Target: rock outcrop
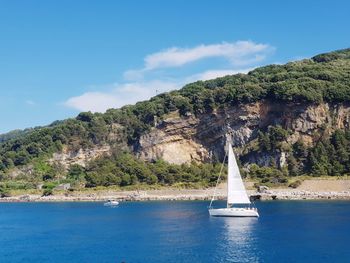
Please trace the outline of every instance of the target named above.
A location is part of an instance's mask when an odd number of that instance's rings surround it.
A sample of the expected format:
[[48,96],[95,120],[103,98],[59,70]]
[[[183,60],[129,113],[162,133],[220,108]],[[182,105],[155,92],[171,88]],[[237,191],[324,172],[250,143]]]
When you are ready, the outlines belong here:
[[[211,113],[195,117],[191,115],[186,117],[174,116],[166,118],[148,133],[140,138],[137,152],[140,157],[146,160],[153,160],[161,158],[168,162],[178,164],[192,162],[209,161],[214,158],[223,159],[226,128],[229,125],[233,131],[233,143],[238,155],[257,137],[258,130],[265,129],[270,125],[280,125],[291,132],[285,143],[292,144],[300,139],[307,145],[313,144],[319,130],[331,132],[335,129],[350,128],[350,104],[332,104],[324,103],[318,104],[284,103],[264,100],[249,104],[237,104],[229,108],[219,109]],[[279,152],[272,156],[261,152],[259,156],[254,155],[248,156],[247,162],[253,162],[263,165],[268,165],[272,157],[280,167],[286,165],[287,153]]]
[[103,146],[97,146],[93,148],[84,149],[80,149],[77,151],[70,151],[67,149],[63,149],[63,151],[58,153],[54,153],[52,158],[48,161],[51,163],[59,163],[64,166],[67,170],[69,166],[73,164],[78,164],[84,167],[90,161],[94,159],[103,155],[109,155],[111,152],[111,148],[108,144]]
[[[240,155],[245,152],[244,164],[256,163],[262,166],[269,166],[272,159],[280,169],[287,164],[288,152],[276,152],[272,155],[266,152],[254,152],[250,154],[246,154],[256,138],[259,130],[263,130],[272,125],[280,125],[291,132],[286,141],[290,145],[301,139],[307,145],[312,146],[320,130],[330,133],[335,129],[350,128],[350,105],[344,103],[334,104],[323,103],[317,104],[285,103],[263,100],[258,102],[247,104],[237,104],[227,108],[218,109],[212,112],[197,116],[190,114],[184,117],[177,113],[173,113],[161,121],[149,132],[141,136],[135,149],[136,154],[141,158],[148,161],[160,159],[176,164],[195,162],[208,162],[223,159],[224,155],[225,134],[229,125],[233,135],[233,143],[236,154]],[[76,151],[65,149],[59,153],[55,153],[50,160],[51,163],[57,162],[63,165],[66,169],[73,164],[84,166],[91,160],[111,153],[111,146],[105,145]],[[112,140],[117,140],[115,131]],[[119,131],[120,127],[114,127]]]
[[198,143],[196,137],[198,124],[200,120],[191,116],[184,118],[179,117],[173,117],[165,120],[149,133],[141,137],[139,142],[141,150],[139,154],[141,158],[149,160],[155,160],[160,158],[172,163],[179,164],[194,161],[206,161],[209,157],[209,153],[205,147],[199,142]]

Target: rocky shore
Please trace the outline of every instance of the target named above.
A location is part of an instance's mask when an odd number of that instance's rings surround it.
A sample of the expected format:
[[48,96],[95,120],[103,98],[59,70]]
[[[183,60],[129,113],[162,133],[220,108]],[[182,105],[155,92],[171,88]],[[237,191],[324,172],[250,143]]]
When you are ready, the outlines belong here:
[[[55,202],[88,201],[96,202],[109,200],[109,199],[125,201],[161,201],[192,200],[211,200],[213,192],[212,189],[194,190],[187,190],[183,189],[179,190],[171,189],[165,190],[133,191],[106,191],[86,194],[82,193],[72,193],[58,194],[49,196],[31,195],[21,195],[1,198],[0,202]],[[332,200],[350,200],[350,191],[342,191],[338,192],[332,191],[308,191],[300,190],[278,189],[273,190],[267,190],[262,192],[252,191],[248,191],[252,200]],[[217,194],[216,199],[225,199],[225,195],[220,190]]]
[[343,191],[339,192],[331,191],[314,191],[292,190],[293,191],[286,190],[270,190],[263,193],[252,193],[251,199],[256,200],[323,200],[327,199],[338,200],[350,200],[350,191]]
[[[0,198],[0,202],[72,202],[70,201],[102,202],[107,200],[136,201],[164,201],[187,200],[210,200],[214,192],[214,188],[200,189],[182,189],[172,187],[155,190],[144,190],[134,191],[110,190],[72,191],[55,191],[54,195],[46,196],[42,196],[39,194],[20,194],[9,197]],[[291,188],[269,188],[265,186],[260,186],[257,190],[253,187],[254,182],[245,181],[245,185],[252,200],[343,200],[350,200],[350,179],[325,178],[321,178],[308,179],[304,180],[299,187],[295,189]],[[216,199],[226,199],[226,184],[222,182],[215,191]]]

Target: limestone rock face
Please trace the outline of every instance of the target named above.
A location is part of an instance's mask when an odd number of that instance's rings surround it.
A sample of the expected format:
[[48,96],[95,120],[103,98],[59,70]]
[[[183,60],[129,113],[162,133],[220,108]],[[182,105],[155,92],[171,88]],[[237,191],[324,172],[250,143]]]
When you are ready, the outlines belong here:
[[[190,114],[182,118],[176,112],[158,122],[151,131],[141,136],[138,142],[134,147],[134,152],[141,158],[148,161],[160,159],[176,164],[195,162],[221,161],[224,157],[225,135],[229,126],[232,132],[233,145],[238,156],[247,151],[247,147],[256,139],[259,130],[265,129],[271,125],[279,125],[292,132],[285,142],[290,145],[301,139],[306,145],[312,145],[319,129],[330,132],[335,129],[350,128],[350,104],[330,104],[326,103],[318,104],[307,104],[285,103],[262,100],[258,102],[247,104],[237,104],[225,109],[219,109],[212,112],[196,116]],[[55,162],[62,164],[66,169],[73,164],[78,164],[84,166],[91,160],[103,155],[112,153],[110,144],[76,151],[65,149],[59,153],[55,153],[50,160],[51,164]],[[256,163],[261,166],[269,166],[272,161],[280,168],[287,164],[288,153],[282,152],[277,152],[273,154],[265,152],[255,152],[244,157],[243,163]],[[111,128],[110,140],[117,141],[121,126],[116,125]],[[16,176],[16,170],[12,176]]]
[[87,149],[80,149],[77,151],[70,151],[66,149],[63,149],[63,151],[59,153],[54,153],[52,158],[49,161],[52,163],[58,163],[62,164],[67,170],[69,166],[73,164],[78,164],[84,167],[90,161],[96,158],[106,154],[109,155],[110,153],[110,146],[108,145],[103,145],[105,146],[101,146]]
[[179,117],[170,118],[164,121],[155,129],[154,129],[149,133],[141,137],[139,143],[141,150],[138,155],[143,159],[150,160],[163,159],[171,163],[179,164],[194,161],[205,161],[208,157],[208,151],[199,143],[195,140],[196,129],[199,120],[190,116],[183,119]]
[[[192,162],[206,162],[214,159],[221,160],[224,155],[225,134],[229,125],[233,132],[233,144],[236,154],[240,154],[250,142],[256,139],[259,129],[265,129],[270,125],[280,125],[285,129],[291,130],[291,134],[285,143],[292,144],[301,139],[305,144],[312,145],[317,131],[321,129],[331,131],[335,129],[350,128],[350,104],[330,104],[326,103],[316,104],[307,104],[285,103],[263,100],[258,102],[247,104],[239,104],[195,117],[191,115],[186,117],[172,116],[163,120],[147,134],[141,136],[138,146],[135,150],[139,157],[146,160],[155,160],[161,158],[168,162],[178,164]],[[263,152],[258,155],[248,156],[247,163],[253,162],[263,165],[269,165],[272,158],[281,167],[286,166],[287,153],[281,152],[272,156]]]

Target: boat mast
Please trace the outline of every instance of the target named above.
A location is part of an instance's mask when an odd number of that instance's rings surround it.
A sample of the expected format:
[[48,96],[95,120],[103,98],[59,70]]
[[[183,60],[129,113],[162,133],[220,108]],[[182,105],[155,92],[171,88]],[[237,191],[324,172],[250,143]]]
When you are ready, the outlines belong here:
[[[232,158],[231,153],[233,151],[229,149],[232,149],[231,139],[231,135],[230,130],[229,130],[226,135],[226,153],[228,156],[228,161],[227,178],[227,208],[230,208],[231,205],[229,203],[229,189],[231,185],[231,182],[232,178],[230,178],[230,170],[233,164],[230,162],[232,162]],[[228,125],[228,129],[230,128]]]

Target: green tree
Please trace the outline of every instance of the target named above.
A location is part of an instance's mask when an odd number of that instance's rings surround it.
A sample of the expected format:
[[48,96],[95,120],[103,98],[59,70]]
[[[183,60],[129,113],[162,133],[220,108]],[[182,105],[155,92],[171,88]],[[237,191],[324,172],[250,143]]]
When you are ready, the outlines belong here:
[[258,135],[259,149],[261,151],[270,151],[271,149],[271,144],[269,134],[266,134],[260,131],[258,131]]
[[288,170],[289,174],[292,176],[296,176],[300,174],[301,170],[300,165],[296,159],[293,155],[289,155],[287,160]]
[[70,166],[68,171],[67,178],[75,180],[82,180],[86,175],[85,168],[78,164],[74,164]]

